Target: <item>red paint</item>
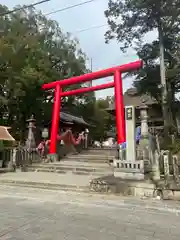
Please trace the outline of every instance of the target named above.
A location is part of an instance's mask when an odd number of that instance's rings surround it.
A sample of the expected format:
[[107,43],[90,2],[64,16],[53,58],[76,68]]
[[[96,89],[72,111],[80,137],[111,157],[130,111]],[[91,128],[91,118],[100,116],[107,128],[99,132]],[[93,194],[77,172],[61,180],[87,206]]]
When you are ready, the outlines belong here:
[[88,92],[102,90],[102,89],[106,89],[114,87],[114,82],[109,82],[111,83],[108,83],[96,86],[91,87],[87,87],[78,89],[65,92],[63,92],[61,93],[61,97],[69,96],[74,95],[76,95]]
[[41,87],[44,89],[48,89],[55,88],[55,86],[59,84],[63,87],[64,86],[90,81],[97,79],[98,79],[111,76],[115,74],[113,73],[118,70],[119,71],[122,73],[128,72],[131,71],[136,70],[142,67],[142,62],[143,61],[139,60],[138,61],[123,65],[99,71],[86,74],[80,76],[72,77],[68,79],[62,80],[60,80],[46,84],[45,84]]
[[60,112],[61,96],[60,98],[61,92],[61,86],[59,85],[57,85],[55,89],[54,98],[54,102],[52,118],[51,134],[50,141],[50,153],[52,154],[56,153],[56,142],[57,136],[59,125],[60,116]]
[[[55,97],[53,110],[52,123],[50,143],[50,153],[52,154],[56,153],[56,143],[59,125],[60,114],[59,113],[60,111],[61,97],[80,94],[82,93],[99,90],[114,87],[115,89],[115,93],[116,115],[116,123],[117,127],[118,145],[125,141],[125,130],[124,109],[123,98],[122,79],[121,74],[127,72],[136,70],[142,67],[142,61],[140,60],[135,62],[134,62],[120,66],[107,69],[74,77],[67,79],[53,82],[45,84],[41,87],[44,89],[48,89],[55,88]],[[114,82],[109,83],[91,87],[82,88],[66,92],[62,92],[62,87],[79,83],[90,81],[101,78],[107,77],[114,75]]]
[[117,70],[114,74],[114,84],[115,98],[116,116],[116,120],[117,138],[117,143],[120,144],[123,142],[125,142],[125,124],[124,111],[123,94],[122,80],[121,73],[118,71]]

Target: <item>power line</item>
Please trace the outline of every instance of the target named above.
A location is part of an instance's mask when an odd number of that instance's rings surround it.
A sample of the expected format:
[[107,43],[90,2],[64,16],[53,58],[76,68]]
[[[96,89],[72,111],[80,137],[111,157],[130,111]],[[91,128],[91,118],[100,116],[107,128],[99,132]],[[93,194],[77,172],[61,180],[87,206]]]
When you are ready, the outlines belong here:
[[91,27],[84,29],[73,32],[73,34],[80,33],[88,31],[95,29],[98,29],[109,25],[107,24],[102,24],[104,25],[100,25]]
[[37,2],[33,4],[23,6],[23,7],[18,8],[8,11],[5,12],[0,14],[0,17],[13,13],[18,11],[26,9],[30,7],[33,7],[37,5],[43,4],[43,3],[51,1],[52,0],[44,0]]
[[89,0],[78,4],[67,6],[69,7],[62,8],[55,11],[50,12],[44,15],[46,15],[46,16],[60,12],[68,10],[74,8],[87,4],[98,0]]

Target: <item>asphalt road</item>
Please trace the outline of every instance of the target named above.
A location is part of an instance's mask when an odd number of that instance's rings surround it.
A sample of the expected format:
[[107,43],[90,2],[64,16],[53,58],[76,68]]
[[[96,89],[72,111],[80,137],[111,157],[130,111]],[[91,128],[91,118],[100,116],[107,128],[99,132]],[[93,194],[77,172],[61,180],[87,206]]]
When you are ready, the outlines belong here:
[[158,201],[146,200],[139,200],[134,198],[106,197],[95,195],[78,194],[74,193],[68,193],[60,191],[53,191],[34,189],[29,189],[17,187],[5,187],[0,186],[0,240],[33,240],[37,239],[50,240],[108,240],[123,239],[131,240],[135,239],[140,240],[155,240],[159,239],[168,240],[180,240],[180,212],[179,203],[169,202],[166,203]]

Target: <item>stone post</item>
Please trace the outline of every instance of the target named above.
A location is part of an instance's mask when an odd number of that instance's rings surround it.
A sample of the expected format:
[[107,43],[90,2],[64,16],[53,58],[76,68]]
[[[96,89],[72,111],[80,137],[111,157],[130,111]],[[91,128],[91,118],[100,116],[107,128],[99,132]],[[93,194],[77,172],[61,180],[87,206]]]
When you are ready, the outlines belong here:
[[144,161],[145,171],[146,173],[148,170],[150,165],[150,161],[149,160],[151,156],[150,152],[149,151],[149,140],[148,123],[148,109],[147,105],[146,105],[142,103],[142,104],[143,105],[139,106],[140,111],[141,129],[141,137],[139,143],[139,148],[142,153],[142,157]]
[[159,181],[160,179],[160,171],[159,162],[160,156],[157,150],[156,150],[153,157],[152,170],[152,179],[155,181]]
[[10,153],[10,160],[8,164],[8,169],[13,172],[17,171],[16,170],[16,163],[17,149],[15,146]]
[[27,120],[28,124],[28,136],[26,142],[25,147],[28,153],[29,157],[28,161],[32,162],[32,155],[34,149],[35,151],[36,146],[34,134],[34,130],[36,129],[35,125],[36,119],[35,121],[33,114],[30,119]]
[[172,158],[173,172],[174,181],[175,181],[178,186],[180,183],[179,171],[178,160],[178,156],[177,155],[173,155]]
[[125,109],[126,127],[126,159],[127,161],[131,161],[133,164],[136,160],[136,143],[135,122],[135,107],[133,106],[126,106]]
[[85,138],[85,146],[84,144],[86,150],[88,147],[88,137],[89,131],[86,127],[84,134]]
[[169,180],[170,173],[169,162],[169,151],[163,151],[162,154],[163,157],[164,171],[165,184],[167,185]]

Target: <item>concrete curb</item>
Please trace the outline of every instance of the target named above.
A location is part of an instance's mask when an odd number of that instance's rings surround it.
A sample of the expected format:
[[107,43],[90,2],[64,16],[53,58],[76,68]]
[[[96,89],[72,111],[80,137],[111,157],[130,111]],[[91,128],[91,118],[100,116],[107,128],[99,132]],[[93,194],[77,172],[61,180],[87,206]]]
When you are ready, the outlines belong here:
[[6,179],[8,180],[0,180],[0,185],[3,186],[15,186],[29,188],[41,189],[52,190],[60,190],[73,192],[103,195],[125,196],[129,196],[129,197],[133,196],[142,198],[143,197],[153,199],[151,198],[156,198],[159,200],[171,200],[180,201],[180,191],[164,190],[159,195],[158,193],[156,197],[154,194],[157,189],[151,187],[149,188],[142,185],[143,186],[129,186],[124,192],[122,191],[116,191],[116,190],[113,185],[111,191],[107,191],[107,186],[103,186],[106,188],[102,190],[98,189],[98,190],[93,189],[92,186],[82,186],[70,185],[53,183],[37,182],[28,181],[22,180],[10,180]]
[[79,186],[73,185],[59,184],[51,183],[35,182],[25,181],[17,180],[19,181],[13,180],[0,180],[0,185],[14,186],[25,187],[38,188],[43,189],[60,190],[70,191],[83,192],[89,192],[89,186]]

